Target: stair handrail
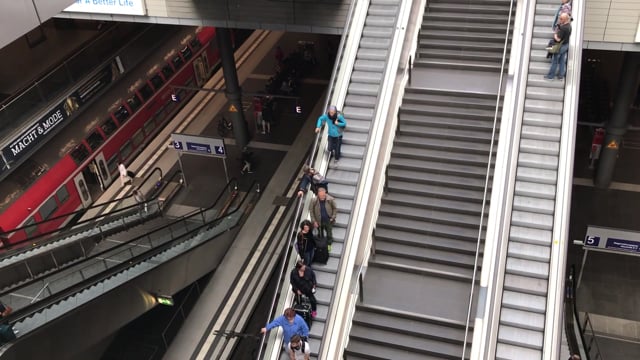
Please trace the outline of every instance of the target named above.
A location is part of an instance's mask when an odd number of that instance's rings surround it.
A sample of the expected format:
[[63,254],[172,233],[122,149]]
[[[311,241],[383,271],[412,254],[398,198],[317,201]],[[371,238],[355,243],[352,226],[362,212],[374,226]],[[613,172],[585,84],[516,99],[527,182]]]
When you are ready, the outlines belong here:
[[505,264],[510,231],[510,225],[520,140],[530,53],[535,15],[535,0],[521,0],[517,2],[509,66],[501,117],[506,120],[501,123],[498,142],[489,213],[485,238],[485,243],[476,316],[474,323],[474,331],[470,358],[476,360],[494,358],[495,354],[499,319],[501,306]]
[[474,295],[478,273],[479,260],[480,249],[483,237],[483,225],[485,217],[489,217],[486,213],[486,207],[489,194],[489,186],[493,171],[492,170],[493,151],[496,145],[496,135],[498,123],[501,113],[501,106],[503,83],[505,79],[505,68],[509,65],[507,61],[512,25],[514,2],[510,0],[509,5],[509,12],[505,34],[499,77],[497,94],[495,102],[493,124],[485,178],[478,232],[471,285],[468,299],[468,306],[466,318],[463,344],[462,359],[465,359],[465,355],[469,338],[470,324],[471,326]]
[[[584,312],[584,319],[583,323],[579,323],[580,330],[584,343],[584,349],[586,357],[585,360],[602,360],[602,354],[600,350],[596,335],[588,312]],[[587,342],[586,338],[583,337],[587,334],[587,329],[591,335],[591,339]],[[592,356],[592,349],[595,349],[596,353]],[[579,316],[577,321],[580,321]]]
[[[276,302],[284,288],[288,288],[290,285],[283,282],[282,280],[290,266],[288,266],[297,255],[292,251],[294,246],[298,225],[302,218],[308,217],[309,213],[305,205],[310,200],[310,196],[301,196],[296,203],[296,208],[293,214],[291,229],[288,235],[290,238],[285,244],[286,248],[283,252],[279,274],[277,283],[278,287],[274,293],[265,324],[274,316],[277,306]],[[324,103],[323,112],[327,109],[332,100],[341,97],[336,96],[335,91],[343,86],[335,84],[344,84],[346,75],[352,67],[354,61],[350,61],[346,66],[341,66],[347,44],[347,39],[353,39],[353,35],[348,31],[343,31],[338,47],[334,64],[329,82],[329,90]],[[320,149],[326,147],[327,139],[325,133],[329,130],[325,128],[320,133],[316,134],[310,155],[306,163],[314,168],[320,169],[321,173],[326,173],[326,168],[329,162],[318,156],[321,154]],[[282,336],[278,333],[273,339],[273,344],[278,345],[265,350],[265,343],[269,335],[266,334],[261,337],[256,360],[261,360],[265,354],[270,354],[270,358],[274,358],[279,352]],[[344,29],[350,29],[356,9],[356,4],[362,0],[354,0],[350,4],[345,23]],[[291,297],[284,296],[281,302],[286,303],[291,303]],[[342,95],[342,100],[346,95]]]
[[[404,50],[406,30],[414,1],[399,1],[393,34],[377,96],[369,132],[369,139],[365,147],[361,170],[358,176],[356,191],[351,209],[342,254],[339,261],[335,285],[330,299],[327,317],[322,337],[321,347],[318,352],[318,359],[338,359],[343,357],[351,325],[351,318],[345,320],[344,315],[352,316],[351,301],[353,294],[351,282],[355,280],[352,276],[356,268],[356,260],[362,261],[360,265],[367,261],[368,250],[363,255],[363,250],[370,248],[371,232],[364,229],[368,226],[373,227],[377,218],[379,203],[379,196],[384,186],[384,171],[379,170],[385,166],[379,156],[380,147],[386,135],[384,129],[388,121],[397,121],[396,112],[391,110],[395,79],[398,75],[401,55]],[[340,98],[340,104],[344,103],[344,98]]]
[[583,1],[578,1],[572,6],[573,28],[569,43],[565,84],[558,164],[556,192],[554,210],[551,250],[545,320],[545,326],[543,352],[543,359],[550,360],[559,358],[562,339],[563,294],[566,268],[566,262],[568,247],[571,242],[569,236],[571,201],[575,145],[576,140],[582,58],[582,46],[584,34],[583,28],[586,5]]
[[592,358],[590,351],[591,349],[585,338],[585,331],[581,323],[580,317],[577,305],[577,294],[576,273],[575,266],[571,265],[566,281],[565,306],[564,312],[565,320],[565,332],[570,353],[579,355],[581,359],[590,360],[602,359],[599,347],[596,340],[596,355]]
[[[58,293],[53,294],[48,297],[26,307],[15,311],[5,319],[6,322],[13,324],[21,320],[47,308],[55,303],[75,294],[80,291],[89,287],[131,267],[160,253],[173,246],[176,241],[196,234],[207,227],[214,227],[219,225],[221,221],[234,215],[243,208],[249,198],[255,191],[257,183],[253,181],[248,190],[235,208],[222,216],[209,221],[158,246],[152,248],[123,262],[119,263],[80,282],[72,285]],[[233,223],[227,230],[236,227],[239,223]],[[143,238],[148,236],[148,234],[144,234],[136,238]],[[155,229],[149,233],[160,231],[162,229]],[[209,241],[219,236],[217,235],[206,241]],[[173,223],[182,221],[182,218]],[[224,189],[220,194],[224,194]]]

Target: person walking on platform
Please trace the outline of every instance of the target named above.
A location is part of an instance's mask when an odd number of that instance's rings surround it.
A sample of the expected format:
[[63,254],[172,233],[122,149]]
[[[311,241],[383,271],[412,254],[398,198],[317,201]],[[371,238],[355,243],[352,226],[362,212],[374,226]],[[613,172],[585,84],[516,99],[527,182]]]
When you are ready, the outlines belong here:
[[315,246],[316,240],[313,234],[312,228],[313,224],[308,220],[303,220],[300,224],[300,230],[297,235],[296,240],[295,246],[298,253],[301,258],[307,265],[311,265],[314,255]]
[[297,314],[293,308],[288,308],[284,310],[284,314],[278,317],[261,329],[262,335],[276,327],[282,327],[283,333],[283,347],[286,352],[288,344],[294,335],[298,335],[306,339],[309,335],[309,327],[301,316]]
[[253,162],[252,158],[253,154],[247,147],[244,147],[242,151],[240,160],[241,160],[243,166],[241,170],[241,174],[244,175],[245,173],[249,173],[249,174],[253,173]]
[[299,335],[294,335],[291,339],[287,347],[288,351],[289,359],[292,360],[310,360],[310,347],[308,342],[303,340]]
[[341,147],[344,128],[346,127],[346,121],[342,114],[338,112],[337,107],[333,105],[331,105],[326,113],[318,118],[315,132],[319,133],[322,127],[326,123],[328,127],[328,143],[329,141],[328,149],[330,153],[333,153],[335,164],[337,164],[341,156]]
[[124,163],[120,162],[118,166],[121,184],[123,186],[128,182],[132,180],[131,176],[129,175],[131,174],[127,169]]
[[334,198],[328,194],[325,188],[319,187],[317,193],[317,197],[311,202],[310,207],[311,219],[313,222],[314,227],[319,229],[319,237],[326,237],[328,245],[328,251],[331,251],[331,246],[333,238],[332,235],[332,227],[336,220],[337,212],[337,206]]
[[306,296],[309,300],[311,304],[311,317],[315,318],[317,314],[317,302],[314,295],[315,293],[317,284],[315,272],[308,266],[307,266],[303,260],[299,260],[296,264],[295,269],[292,270],[290,276],[290,282],[292,287],[292,291],[298,296]]
[[545,80],[553,80],[557,73],[557,78],[561,80],[565,78],[566,72],[567,55],[569,46],[569,40],[571,33],[570,15],[564,13],[559,16],[559,24],[558,29],[553,36],[556,43],[561,45],[559,51],[552,55],[552,63],[548,74],[545,76]]

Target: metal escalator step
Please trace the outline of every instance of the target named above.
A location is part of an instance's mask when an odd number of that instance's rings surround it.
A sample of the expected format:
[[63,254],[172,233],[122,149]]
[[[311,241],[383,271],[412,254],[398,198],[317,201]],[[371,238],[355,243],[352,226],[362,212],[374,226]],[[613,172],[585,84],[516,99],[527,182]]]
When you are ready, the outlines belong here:
[[382,81],[382,73],[372,72],[358,71],[354,71],[351,76],[351,82],[378,84]]
[[[481,166],[486,166],[489,159],[488,154],[461,153],[443,150],[429,149],[396,145],[392,151],[391,156],[394,158],[406,158],[424,160],[441,161],[445,161],[460,164],[465,164]],[[492,157],[492,163],[495,163],[495,157]]]
[[483,109],[492,111],[496,108],[495,98],[482,98],[470,96],[464,93],[431,92],[405,91],[403,98],[403,104],[413,103],[439,105],[451,105],[457,107],[471,108],[476,110]]
[[522,138],[520,144],[520,151],[523,153],[529,153],[541,155],[558,156],[559,152],[559,142],[555,141],[548,141],[532,139]]
[[342,144],[349,145],[351,145],[366,146],[366,145],[368,141],[368,135],[367,133],[359,132],[346,132],[343,136],[343,140]]
[[396,135],[394,142],[394,147],[399,146],[412,146],[416,148],[437,149],[445,151],[463,153],[484,154],[488,160],[490,145],[485,142],[480,143],[450,139],[443,137],[436,138],[420,136],[419,134],[413,133],[414,136],[401,134]]
[[365,19],[365,27],[377,27],[390,29],[395,27],[395,17],[383,16],[379,16],[368,14]]
[[532,244],[551,246],[551,230],[535,229],[515,225],[511,225],[511,232],[509,235],[510,240],[519,241]]
[[377,243],[384,242],[389,242],[419,246],[426,248],[432,248],[447,249],[451,251],[458,251],[468,253],[476,251],[476,242],[458,239],[430,235],[398,230],[390,229],[383,227],[378,227],[375,232],[375,238]]
[[500,317],[500,323],[504,325],[513,327],[520,328],[527,330],[537,331],[541,332],[544,331],[544,322],[545,318],[543,314],[534,313],[513,309],[506,308],[502,310]]
[[374,4],[369,6],[368,13],[369,15],[382,16],[391,16],[395,17],[397,12],[398,8],[397,6],[381,5]]
[[[545,24],[534,24],[533,33],[533,37],[550,39],[553,35],[553,29]],[[557,12],[557,5],[554,11],[554,14],[556,10]]]
[[342,156],[348,157],[352,157],[361,158],[364,156],[365,147],[363,146],[357,145],[343,144],[341,147],[341,152]]
[[[486,183],[484,178],[470,178],[465,176],[436,173],[430,173],[427,171],[418,171],[399,169],[391,167],[388,170],[388,175],[389,187],[399,191],[416,194],[424,193],[426,195],[433,194],[432,189],[437,189],[435,194],[443,194],[443,197],[458,198],[465,201],[472,199],[476,201],[481,201],[484,188]],[[436,186],[440,185],[440,188],[425,187],[420,188],[420,184],[428,184]],[[397,184],[392,180],[398,180]]]
[[361,48],[357,51],[361,51],[363,49],[369,49],[388,50],[391,45],[391,39],[376,38],[370,37],[362,37],[359,44]]
[[535,214],[533,213],[514,210],[512,213],[512,219],[511,221],[512,225],[528,227],[545,230],[552,230],[553,224],[553,216],[544,214]]
[[444,250],[430,249],[396,243],[384,242],[376,243],[376,257],[383,255],[388,255],[406,259],[412,259],[425,262],[449,265],[458,267],[473,268],[475,257],[475,253],[471,254],[464,254],[457,252],[453,252]]
[[[374,108],[377,102],[377,96],[367,96],[351,93],[348,89],[347,95],[345,99],[345,104],[348,104],[349,106],[368,107]],[[349,118],[348,123],[349,128],[351,129],[353,122]],[[368,127],[367,130],[368,132]]]
[[423,23],[423,28],[431,30],[440,30],[463,31],[469,32],[492,33],[496,33],[501,34],[504,38],[505,30],[505,24],[502,23],[498,24],[494,23],[472,22],[462,22],[458,20],[454,22],[430,19],[432,20],[425,23]]
[[452,12],[439,11],[435,12],[425,12],[423,19],[423,25],[433,21],[441,21],[465,23],[472,23],[495,24],[505,27],[507,19],[504,15],[482,14]]
[[555,101],[537,100],[530,99],[526,98],[525,101],[525,112],[534,112],[539,113],[560,115],[562,114],[563,106],[562,102]]
[[408,258],[404,256],[397,256],[393,254],[385,253],[376,253],[369,261],[369,268],[378,267],[382,267],[386,269],[392,268],[396,271],[408,271],[413,272],[418,271],[427,272],[431,274],[442,278],[453,279],[460,281],[470,282],[473,275],[473,267],[464,267],[451,263],[431,262],[424,259]]
[[[418,43],[418,48],[423,50],[426,49],[436,48],[443,49],[463,49],[475,51],[492,51],[502,53],[504,48],[504,44],[495,42],[486,42],[464,41],[460,40],[456,41],[450,41],[445,39],[431,38],[419,38]],[[545,49],[543,45],[541,49]]]
[[539,198],[543,199],[554,200],[556,193],[556,186],[522,181],[516,181],[515,194],[521,196],[527,196]]
[[352,106],[345,103],[343,108],[343,112],[348,119],[350,125],[352,120],[360,120],[371,121],[373,117],[374,108],[367,106],[368,107]]
[[557,181],[557,172],[554,167],[554,170],[549,169],[545,169],[533,167],[527,167],[523,164],[518,167],[517,171],[516,180],[534,183],[546,184],[551,185],[555,188]]
[[536,5],[535,14],[538,15],[546,15],[555,16],[556,13],[558,9],[558,5],[556,4],[549,4],[539,3],[537,4]]
[[528,294],[510,291],[504,291],[503,296],[503,306],[514,309],[518,309],[524,311],[533,311],[537,313],[544,314],[546,309],[546,296],[539,296]]
[[486,61],[467,59],[455,59],[457,58],[441,59],[419,58],[414,61],[414,65],[419,66],[454,69],[484,71],[498,71],[502,68],[500,62]]
[[527,212],[550,215],[554,215],[554,210],[555,202],[552,200],[526,196],[516,195],[513,202],[513,209],[519,211]]
[[548,71],[548,67],[547,70],[542,74],[529,74],[527,78],[527,86],[532,86],[560,88],[564,89],[564,81],[557,80],[549,81],[544,79],[544,75],[546,75]]
[[392,38],[393,34],[393,28],[388,26],[383,27],[376,25],[371,24],[373,23],[366,23],[363,29],[362,36],[364,37],[383,38],[385,39]]
[[459,118],[444,116],[433,116],[417,114],[409,112],[403,112],[401,106],[399,118],[401,131],[404,125],[425,126],[431,129],[442,128],[459,129],[479,131],[487,133],[491,133],[493,128],[493,121],[487,119],[465,118]]
[[462,49],[442,49],[434,48],[428,49],[417,49],[417,58],[436,59],[463,59],[469,61],[480,61],[500,63],[502,59],[502,53],[493,50],[489,51],[470,50]]
[[521,259],[509,257],[506,264],[506,269],[507,273],[524,276],[528,276],[543,279],[547,279],[549,275],[549,266],[548,262],[544,262]]
[[510,6],[505,6],[504,4],[494,5],[488,5],[472,3],[439,3],[435,2],[430,4],[429,5],[429,11],[434,13],[442,11],[447,12],[482,14],[487,14],[496,16],[499,15],[503,15],[506,23]]
[[504,343],[497,342],[496,351],[496,360],[511,360],[515,359],[522,360],[539,360],[543,358],[542,351],[526,348],[516,346]]
[[485,177],[487,171],[486,167],[461,164],[456,164],[433,161],[426,161],[402,158],[393,158],[390,163],[389,167],[408,170],[413,170],[439,173],[443,173],[451,175],[463,175],[473,177]]
[[562,102],[564,97],[564,89],[560,88],[551,87],[533,86],[527,86],[526,93],[526,97],[530,99],[541,100],[553,101]]
[[524,276],[513,274],[505,274],[504,289],[516,292],[525,293],[540,296],[546,296],[548,291],[548,280],[526,276]]
[[558,157],[556,156],[543,155],[526,153],[520,153],[518,160],[518,166],[521,166],[529,168],[536,168],[540,169],[553,170],[557,169],[558,165]]
[[500,342],[532,349],[541,351],[543,342],[543,332],[523,329],[504,325],[500,325],[498,332],[498,341]]
[[415,360],[442,360],[442,357],[436,356],[432,356],[421,353],[416,353],[409,351],[393,348],[386,345],[371,343],[365,339],[351,338],[351,336],[347,347],[344,352],[350,360],[356,360],[360,359],[367,360],[385,360],[392,359]]
[[331,177],[326,179],[332,184],[356,186],[357,184],[357,178],[353,176],[353,172],[336,169],[331,170]]
[[548,264],[550,257],[550,246],[535,245],[526,243],[511,241],[510,240],[508,248],[508,256],[519,259],[540,262]]
[[493,110],[480,110],[461,108],[450,106],[443,106],[424,104],[414,104],[410,103],[401,105],[401,113],[411,113],[425,115],[429,115],[462,118],[485,120],[493,120],[495,113]]
[[351,94],[367,96],[377,96],[379,92],[380,85],[378,84],[364,83],[360,83],[353,81],[349,84],[348,93]]
[[455,224],[461,226],[465,226],[478,227],[480,218],[478,215],[470,215],[454,212],[450,212],[419,208],[408,206],[385,204],[379,209],[379,214],[384,214],[390,216],[402,217],[403,219],[424,220],[446,224]]
[[356,60],[353,69],[356,71],[364,71],[379,72],[383,72],[385,68],[385,61],[365,60]]

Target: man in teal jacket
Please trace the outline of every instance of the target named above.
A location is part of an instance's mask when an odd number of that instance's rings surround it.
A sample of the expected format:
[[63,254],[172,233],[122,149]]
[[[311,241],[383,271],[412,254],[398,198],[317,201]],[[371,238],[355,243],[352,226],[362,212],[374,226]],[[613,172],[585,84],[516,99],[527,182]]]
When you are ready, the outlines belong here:
[[324,114],[318,118],[315,132],[319,133],[323,125],[326,123],[328,127],[328,132],[329,152],[333,152],[335,163],[339,161],[341,154],[341,147],[343,130],[346,126],[346,121],[342,115],[337,110],[336,106],[332,105],[329,108],[326,114]]

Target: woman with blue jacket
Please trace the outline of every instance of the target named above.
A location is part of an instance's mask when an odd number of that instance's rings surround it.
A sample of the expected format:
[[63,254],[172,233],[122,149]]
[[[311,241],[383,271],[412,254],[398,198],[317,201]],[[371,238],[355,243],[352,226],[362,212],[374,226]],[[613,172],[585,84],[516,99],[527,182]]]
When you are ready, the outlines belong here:
[[342,115],[337,110],[337,106],[331,105],[327,112],[318,118],[315,132],[319,133],[322,127],[326,123],[328,127],[328,132],[329,152],[333,152],[334,156],[334,160],[336,163],[339,161],[341,153],[341,147],[343,131],[346,126],[346,121]]

